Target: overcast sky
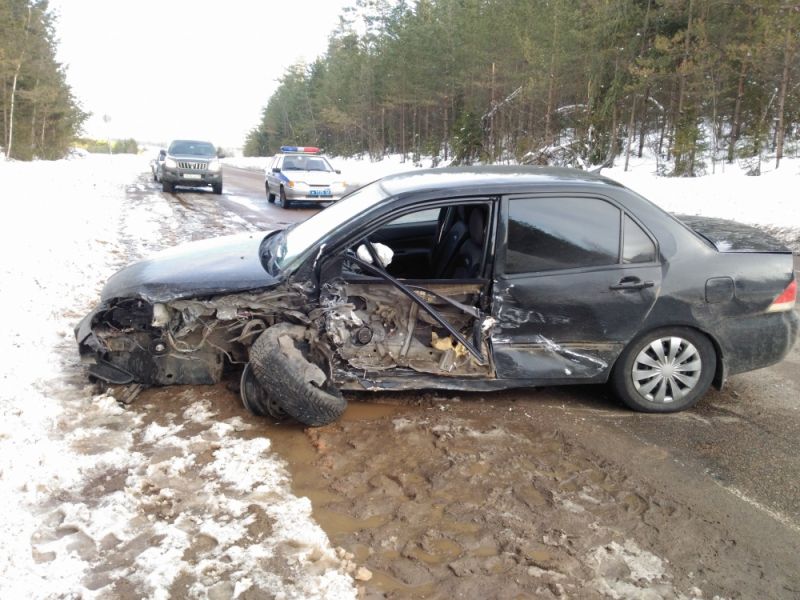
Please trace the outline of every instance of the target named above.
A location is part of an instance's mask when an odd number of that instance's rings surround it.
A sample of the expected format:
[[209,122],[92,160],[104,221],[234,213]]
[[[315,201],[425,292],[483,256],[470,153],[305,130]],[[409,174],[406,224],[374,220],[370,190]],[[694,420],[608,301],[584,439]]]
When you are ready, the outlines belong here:
[[[85,111],[93,113],[84,128],[86,135],[99,138],[134,138],[138,141],[159,143],[182,137],[207,139],[220,146],[241,147],[247,132],[259,122],[261,113],[285,68],[300,60],[311,61],[326,50],[329,35],[336,26],[343,6],[353,5],[353,0],[158,0],[50,0],[51,10],[58,16],[59,60],[67,66],[67,79]],[[110,116],[109,124],[104,123],[103,114]]]

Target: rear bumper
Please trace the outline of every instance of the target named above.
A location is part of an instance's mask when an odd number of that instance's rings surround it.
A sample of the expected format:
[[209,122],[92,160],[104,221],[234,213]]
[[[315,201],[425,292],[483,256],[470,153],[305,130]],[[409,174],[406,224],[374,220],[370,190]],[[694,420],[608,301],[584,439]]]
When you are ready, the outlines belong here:
[[769,313],[728,320],[722,326],[716,336],[719,342],[725,369],[726,376],[762,368],[778,363],[786,357],[796,342],[800,325],[800,318],[796,310],[775,313]]

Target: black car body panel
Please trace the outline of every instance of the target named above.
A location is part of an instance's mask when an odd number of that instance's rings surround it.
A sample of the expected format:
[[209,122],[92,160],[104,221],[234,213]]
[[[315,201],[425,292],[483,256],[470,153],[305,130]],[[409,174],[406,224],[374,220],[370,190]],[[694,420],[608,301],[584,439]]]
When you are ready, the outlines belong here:
[[790,254],[791,250],[774,237],[755,227],[730,220],[692,215],[677,215],[675,216],[711,243],[719,252],[745,252]]
[[[267,232],[186,245],[131,266],[112,277],[103,292],[101,306],[84,320],[76,333],[83,354],[97,358],[94,376],[130,374],[132,380],[158,384],[209,382],[220,377],[222,360],[245,362],[256,334],[277,323],[290,323],[295,341],[310,357],[332,385],[347,389],[489,389],[574,383],[600,383],[614,377],[616,363],[632,357],[630,348],[653,332],[666,331],[663,344],[682,342],[680,357],[697,348],[674,332],[694,330],[706,337],[703,370],[720,386],[729,375],[775,363],[787,354],[798,334],[798,318],[792,302],[776,306],[776,298],[790,291],[794,277],[791,253],[755,229],[706,220],[686,218],[683,223],[630,190],[604,177],[566,169],[503,167],[472,167],[421,171],[392,176],[369,185],[304,223],[270,236]],[[398,261],[378,267],[377,241],[393,247]],[[677,382],[688,367],[675,364]],[[198,367],[183,365],[190,353]]]
[[132,264],[113,275],[108,281],[101,293],[101,300],[105,302],[117,298],[139,298],[152,302],[164,302],[191,297],[199,297],[240,292],[267,287],[276,283],[276,279],[268,274],[261,265],[258,252],[261,241],[272,232],[241,234],[192,242],[160,252],[145,260]]

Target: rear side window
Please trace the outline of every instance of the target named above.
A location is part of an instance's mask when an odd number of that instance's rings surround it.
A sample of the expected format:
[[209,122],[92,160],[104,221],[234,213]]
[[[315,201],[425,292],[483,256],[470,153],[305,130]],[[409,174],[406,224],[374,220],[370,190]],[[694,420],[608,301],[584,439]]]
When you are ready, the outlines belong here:
[[618,208],[600,199],[577,197],[547,198],[513,199],[509,201],[508,237],[505,271],[510,274],[609,265],[619,263],[620,213]]
[[647,263],[656,261],[656,249],[654,244],[641,227],[626,215],[624,221],[623,263],[627,264],[638,263]]

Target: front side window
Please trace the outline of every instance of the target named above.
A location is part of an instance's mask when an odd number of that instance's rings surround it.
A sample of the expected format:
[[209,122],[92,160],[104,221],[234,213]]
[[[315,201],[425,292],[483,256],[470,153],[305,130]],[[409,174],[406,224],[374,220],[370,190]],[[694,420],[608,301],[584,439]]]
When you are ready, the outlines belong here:
[[615,264],[619,262],[620,210],[608,202],[594,198],[577,197],[544,197],[540,198],[511,199],[509,203],[508,232],[505,272],[509,274],[580,268]]

